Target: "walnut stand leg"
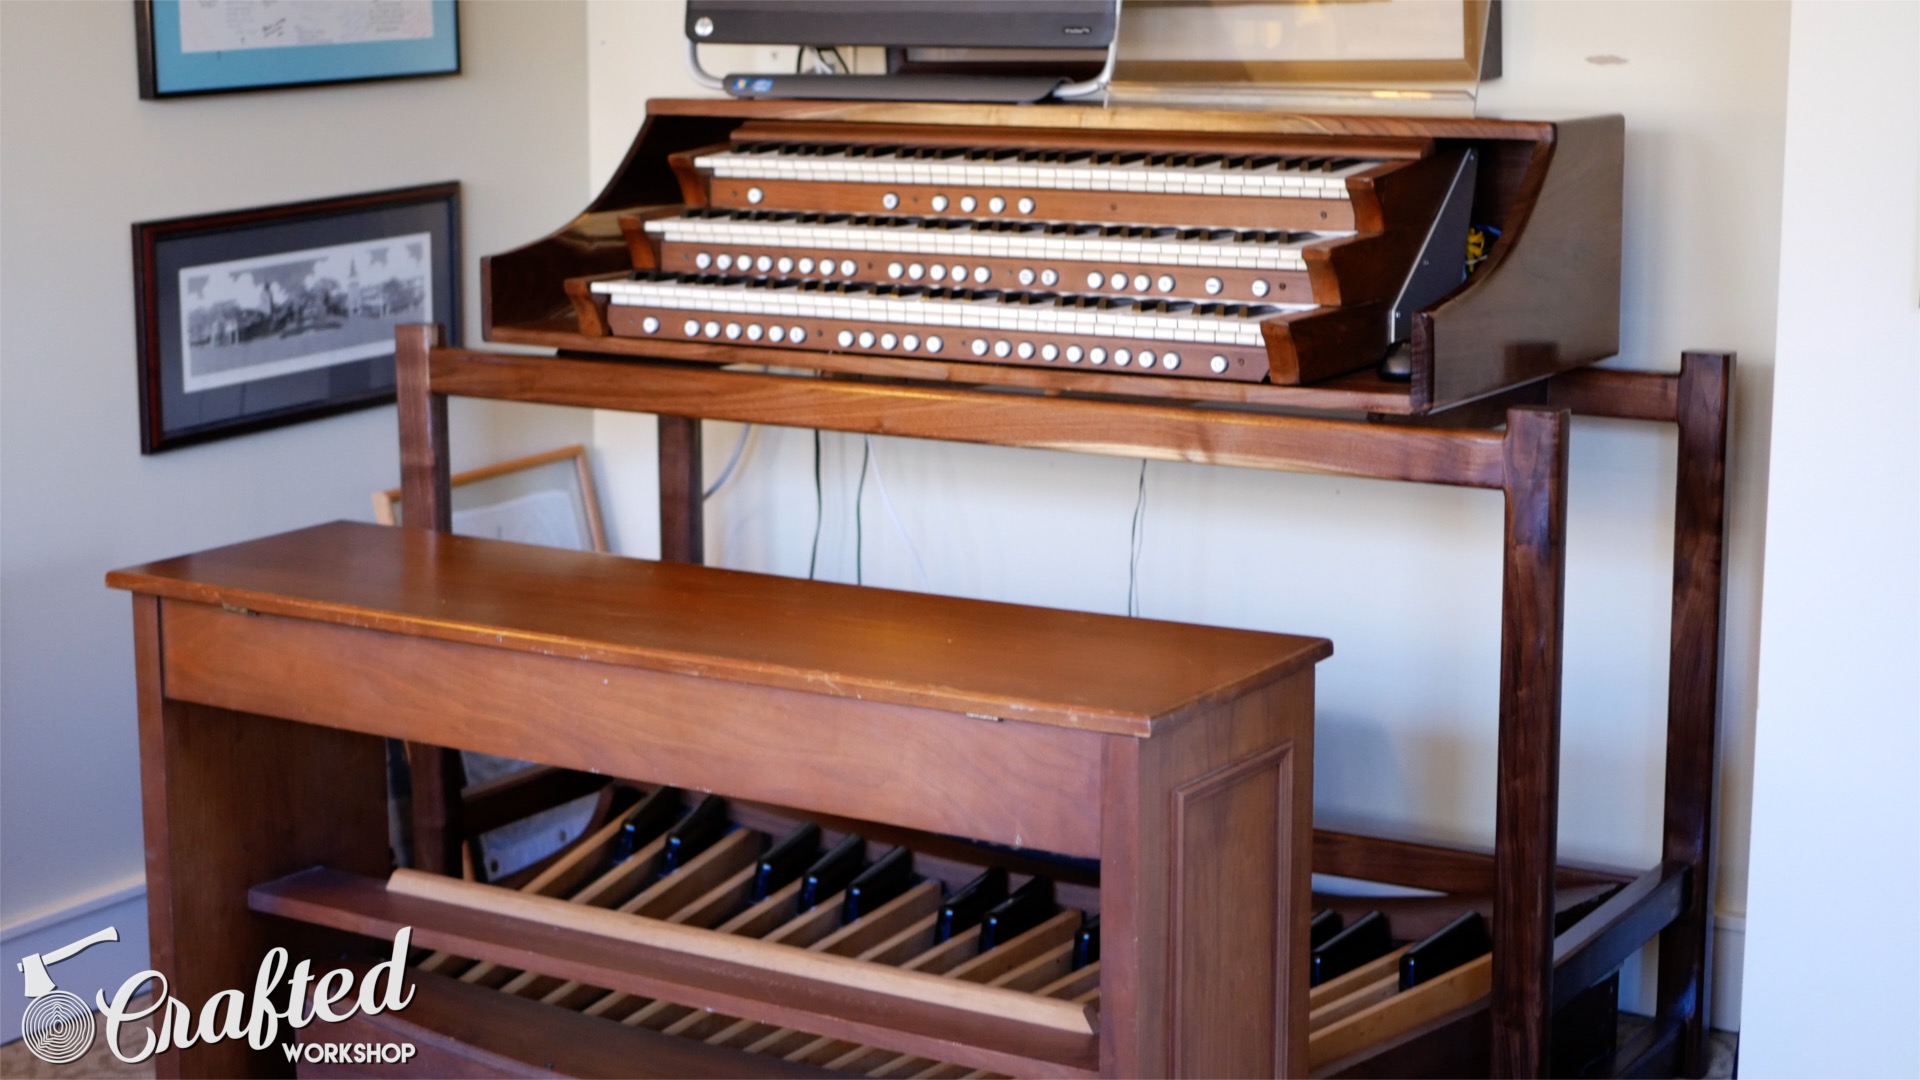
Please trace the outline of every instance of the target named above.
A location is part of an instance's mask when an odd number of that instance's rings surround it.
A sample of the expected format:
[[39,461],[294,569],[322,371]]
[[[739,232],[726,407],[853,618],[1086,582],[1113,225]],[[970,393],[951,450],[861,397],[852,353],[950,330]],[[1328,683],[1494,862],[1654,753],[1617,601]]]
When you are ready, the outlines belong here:
[[[451,533],[451,497],[447,397],[430,390],[430,350],[444,345],[444,330],[438,325],[419,324],[396,327],[396,376],[402,474],[403,526]],[[461,791],[463,775],[457,751],[423,744],[408,744],[412,792],[414,868],[442,874],[459,874],[463,839]]]
[[1509,411],[1505,444],[1506,511],[1495,856],[1498,884],[1494,901],[1494,951],[1491,1007],[1493,1075],[1503,1077],[1546,1076],[1550,1067],[1550,1040],[1564,594],[1569,414],[1565,411],[1527,408]]
[[[165,609],[157,598],[136,595],[134,602],[139,734],[148,890],[147,897],[153,967],[167,977],[169,994],[196,1011],[220,990],[252,991],[261,960],[272,944],[300,944],[299,934],[247,907],[248,888],[321,862],[365,874],[383,875],[388,865],[383,742],[378,738],[220,709],[167,698],[162,657]],[[162,1053],[154,1063],[159,1077],[291,1075],[292,1067],[276,1044],[254,1052],[243,1038]]]
[[698,419],[660,414],[658,418],[658,438],[661,560],[697,564],[704,561],[702,426]]
[[1725,467],[1733,361],[1728,354],[1690,353],[1684,356],[1677,397],[1679,435],[1663,859],[1689,867],[1687,902],[1680,917],[1660,936],[1657,1019],[1681,1024],[1676,1069],[1679,1076],[1701,1077],[1706,1065],[1708,981],[1710,977],[1712,900],[1711,858],[1716,804],[1715,775],[1725,533]]

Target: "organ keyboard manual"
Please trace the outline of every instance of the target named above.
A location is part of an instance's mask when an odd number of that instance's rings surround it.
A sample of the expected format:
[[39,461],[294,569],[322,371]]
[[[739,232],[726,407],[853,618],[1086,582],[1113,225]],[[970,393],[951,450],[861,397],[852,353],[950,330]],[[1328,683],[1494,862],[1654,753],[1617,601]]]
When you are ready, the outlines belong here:
[[977,106],[928,103],[657,100],[624,163],[598,200],[547,240],[485,260],[487,337],[496,341],[726,364],[765,364],[843,374],[1034,386],[1055,392],[1229,401],[1387,414],[1420,414],[1489,396],[1613,354],[1618,346],[1622,125],[1618,116],[1544,122],[1445,117],[1315,117],[1269,112],[1071,105]]

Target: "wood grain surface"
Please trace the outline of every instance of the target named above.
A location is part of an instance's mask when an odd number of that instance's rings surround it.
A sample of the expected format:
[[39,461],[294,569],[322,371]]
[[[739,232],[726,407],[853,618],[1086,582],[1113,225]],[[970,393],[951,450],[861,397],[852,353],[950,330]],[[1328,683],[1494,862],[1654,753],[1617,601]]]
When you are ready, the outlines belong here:
[[514,544],[417,530],[339,522],[114,572],[109,585],[176,599],[416,636],[853,698],[1139,736],[1166,722],[1263,685],[1331,654],[1326,640],[996,604]]

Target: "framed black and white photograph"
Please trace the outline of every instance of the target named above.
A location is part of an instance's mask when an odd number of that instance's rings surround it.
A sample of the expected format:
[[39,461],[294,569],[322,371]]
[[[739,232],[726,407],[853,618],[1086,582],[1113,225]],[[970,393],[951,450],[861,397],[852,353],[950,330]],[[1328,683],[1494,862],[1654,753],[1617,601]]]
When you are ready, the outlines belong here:
[[149,99],[283,87],[453,74],[460,71],[457,3],[451,0],[240,0],[135,0],[140,96]]
[[394,401],[395,326],[437,322],[457,337],[459,321],[459,184],[448,183],[139,224],[133,228],[143,454]]

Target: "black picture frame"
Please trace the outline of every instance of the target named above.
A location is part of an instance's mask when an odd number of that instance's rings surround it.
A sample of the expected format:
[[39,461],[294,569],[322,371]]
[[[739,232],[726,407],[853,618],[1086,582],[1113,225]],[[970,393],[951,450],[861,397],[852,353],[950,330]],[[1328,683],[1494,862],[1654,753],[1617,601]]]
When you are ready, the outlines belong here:
[[422,0],[411,18],[394,18],[393,8],[339,25],[304,25],[322,15],[338,15],[341,9],[223,0],[225,8],[200,0],[183,12],[188,0],[133,0],[139,96],[149,100],[257,90],[460,74],[459,0]]
[[141,450],[146,455],[395,401],[394,325],[438,322],[457,345],[461,320],[459,184],[443,183],[134,224],[133,228]]

